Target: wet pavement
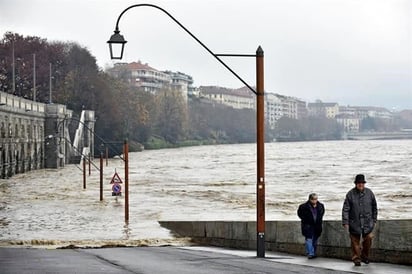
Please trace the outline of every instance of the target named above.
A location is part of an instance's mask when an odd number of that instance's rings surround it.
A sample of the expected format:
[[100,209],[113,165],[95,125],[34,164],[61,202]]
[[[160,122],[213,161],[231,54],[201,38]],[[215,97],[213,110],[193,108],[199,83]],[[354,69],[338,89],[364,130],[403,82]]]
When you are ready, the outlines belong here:
[[266,252],[265,258],[256,258],[256,251],[234,250],[214,247],[192,246],[178,247],[167,246],[163,247],[139,247],[72,249],[37,249],[4,247],[0,249],[0,272],[5,274],[12,273],[129,273],[180,273],[273,273],[350,273],[395,274],[412,273],[412,266],[408,266],[380,263],[371,263],[357,268],[349,261],[326,258],[317,258],[309,261],[306,257],[274,252]]

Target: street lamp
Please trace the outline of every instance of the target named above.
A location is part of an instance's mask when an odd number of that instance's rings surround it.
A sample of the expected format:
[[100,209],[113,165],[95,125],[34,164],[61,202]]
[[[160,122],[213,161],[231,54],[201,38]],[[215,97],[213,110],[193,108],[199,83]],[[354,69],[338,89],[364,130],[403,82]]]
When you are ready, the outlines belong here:
[[124,48],[124,47],[127,42],[121,34],[120,36],[120,32],[116,27],[116,29],[108,42],[110,51],[111,59],[117,59],[121,60],[123,56]]
[[[119,15],[114,32],[109,41],[106,42],[109,44],[111,59],[122,59],[124,47],[127,42],[121,34],[120,36],[119,25],[120,19],[125,12],[132,8],[145,6],[155,8],[162,11],[167,15],[190,35],[194,39],[219,62],[246,86],[257,96],[256,114],[257,120],[257,177],[256,192],[257,221],[256,225],[257,237],[257,257],[265,257],[265,191],[264,146],[264,61],[264,53],[261,47],[259,46],[255,54],[215,54],[184,26],[169,13],[161,7],[151,4],[137,4],[128,7]],[[254,89],[247,83],[223,61],[220,57],[256,57],[256,90]]]

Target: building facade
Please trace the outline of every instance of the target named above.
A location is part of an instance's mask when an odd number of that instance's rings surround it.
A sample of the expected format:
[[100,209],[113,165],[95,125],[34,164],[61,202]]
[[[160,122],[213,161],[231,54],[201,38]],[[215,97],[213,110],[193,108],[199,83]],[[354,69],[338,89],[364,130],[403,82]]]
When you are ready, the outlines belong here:
[[214,86],[199,86],[199,97],[208,99],[228,106],[237,109],[255,109],[256,102],[254,94],[250,91],[242,89],[237,89],[237,90],[226,88]]
[[192,86],[194,81],[193,80],[192,76],[179,72],[166,71],[163,73],[165,73],[170,76],[171,80],[170,87],[171,85],[172,90],[178,91],[181,92],[183,97],[187,100],[189,93],[189,92],[193,90]]
[[339,107],[338,103],[326,103],[319,100],[314,103],[308,103],[308,114],[311,116],[325,117],[330,119],[334,119],[339,113]]
[[355,133],[359,132],[360,128],[360,119],[353,115],[347,114],[340,114],[336,116],[337,123],[338,122],[342,127],[344,132],[351,133]]
[[266,93],[265,96],[265,119],[268,123],[271,128],[275,127],[277,121],[283,116],[284,116],[284,110],[282,100],[280,96],[276,94],[272,93]]
[[107,71],[110,75],[123,81],[137,88],[142,91],[154,94],[159,91],[169,89],[181,92],[184,99],[187,100],[188,93],[192,88],[193,80],[192,76],[180,72],[164,71],[160,71],[152,67],[145,63],[139,62],[125,63],[116,63],[113,68],[108,69]]
[[[267,92],[265,94],[265,119],[266,121],[272,129],[276,127],[276,122],[282,117],[287,117],[295,119],[300,119],[307,116],[306,102],[303,101],[296,98],[273,93]],[[201,86],[199,89],[199,96],[228,106],[237,109],[256,109],[256,95],[246,87],[236,89],[232,89],[214,86]]]

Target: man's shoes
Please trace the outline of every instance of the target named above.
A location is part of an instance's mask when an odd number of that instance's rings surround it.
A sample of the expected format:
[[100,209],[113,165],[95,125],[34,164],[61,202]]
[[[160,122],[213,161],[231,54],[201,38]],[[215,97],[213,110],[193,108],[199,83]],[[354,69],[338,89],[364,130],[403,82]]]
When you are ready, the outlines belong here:
[[310,255],[309,254],[308,259],[313,259],[317,257],[314,255]]
[[362,259],[362,262],[366,264],[369,264],[370,263],[368,259],[367,258],[363,258],[365,259]]
[[356,266],[361,266],[361,262],[357,261],[355,261],[354,264]]

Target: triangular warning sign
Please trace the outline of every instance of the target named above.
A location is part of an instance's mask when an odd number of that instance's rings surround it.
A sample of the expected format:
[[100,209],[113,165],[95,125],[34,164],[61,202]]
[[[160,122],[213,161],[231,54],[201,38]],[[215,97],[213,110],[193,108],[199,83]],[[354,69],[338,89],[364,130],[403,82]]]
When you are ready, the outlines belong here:
[[115,172],[111,180],[110,184],[118,183],[119,184],[123,183],[117,172]]

